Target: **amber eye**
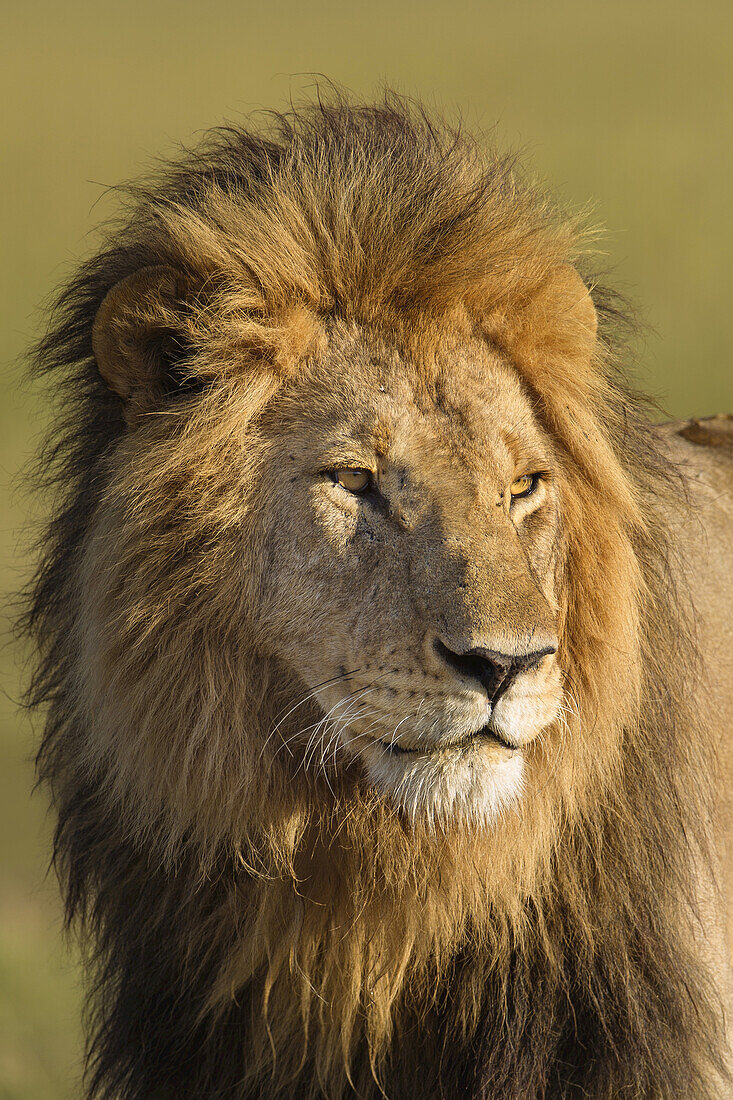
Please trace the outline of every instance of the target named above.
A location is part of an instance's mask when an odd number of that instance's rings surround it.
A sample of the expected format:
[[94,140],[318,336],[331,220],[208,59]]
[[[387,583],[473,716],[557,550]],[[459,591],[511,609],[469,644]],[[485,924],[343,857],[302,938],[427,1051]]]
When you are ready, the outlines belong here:
[[339,468],[333,472],[333,476],[338,484],[349,492],[357,494],[362,493],[368,489],[372,483],[372,475],[370,471],[362,468],[347,468]]
[[540,475],[535,474],[529,475],[522,476],[514,481],[510,487],[510,492],[512,499],[516,499],[528,497],[535,489]]

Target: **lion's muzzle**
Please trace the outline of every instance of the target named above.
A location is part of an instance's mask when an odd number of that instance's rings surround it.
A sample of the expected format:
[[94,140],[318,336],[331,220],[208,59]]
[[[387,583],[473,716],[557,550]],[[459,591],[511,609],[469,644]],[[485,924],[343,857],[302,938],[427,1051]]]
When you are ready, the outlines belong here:
[[512,684],[520,673],[534,670],[543,658],[556,652],[557,644],[555,640],[539,648],[534,648],[529,651],[516,654],[509,654],[493,649],[473,648],[461,653],[456,653],[438,639],[434,644],[437,654],[461,676],[470,681],[477,680],[486,691],[489,701],[493,706]]

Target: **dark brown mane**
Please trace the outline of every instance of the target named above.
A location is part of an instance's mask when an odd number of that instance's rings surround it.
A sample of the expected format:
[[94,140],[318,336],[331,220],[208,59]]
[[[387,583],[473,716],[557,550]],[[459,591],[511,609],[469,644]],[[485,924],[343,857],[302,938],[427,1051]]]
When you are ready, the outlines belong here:
[[[226,384],[226,349],[277,379],[294,369],[294,341],[309,339],[295,312],[367,323],[426,347],[447,329],[520,343],[513,320],[561,264],[577,263],[583,248],[577,224],[515,173],[514,164],[391,95],[380,107],[356,107],[338,99],[274,118],[266,135],[226,128],[146,185],[129,188],[129,209],[101,252],[85,263],[59,297],[52,325],[34,355],[60,403],[52,437],[39,468],[58,498],[23,624],[40,653],[27,699],[48,716],[37,765],[58,814],[54,857],[65,895],[68,921],[79,923],[90,957],[89,1097],[122,1099],[365,1096],[411,1097],[542,1098],[713,1097],[707,1077],[711,1064],[724,1073],[718,1009],[708,980],[682,931],[696,921],[692,866],[709,858],[703,822],[709,819],[709,751],[686,702],[696,658],[681,594],[672,579],[663,503],[682,485],[644,423],[645,405],[618,370],[623,309],[588,276],[602,328],[591,379],[543,378],[528,355],[525,378],[543,422],[558,440],[583,520],[568,535],[575,587],[568,599],[567,662],[585,709],[589,739],[616,721],[620,750],[592,795],[564,818],[546,801],[535,870],[468,916],[464,942],[421,957],[381,1016],[334,994],[331,1016],[316,1003],[328,986],[329,930],[287,894],[306,844],[327,846],[346,814],[346,799],[326,808],[276,770],[251,814],[261,825],[236,839],[222,742],[204,763],[209,800],[190,778],[185,813],[173,778],[158,802],[130,773],[120,780],[103,754],[90,761],[93,725],[79,698],[80,572],[126,430],[121,402],[101,379],[92,350],[92,324],[110,288],[144,267],[170,264],[190,287],[184,330],[175,335],[164,402],[184,414],[171,419],[170,451],[205,453],[207,428],[196,412],[201,397]],[[447,838],[443,850],[366,797],[348,805],[354,866],[343,873],[347,885],[362,875],[366,917],[379,929],[438,924],[435,884],[427,876],[453,870],[455,898],[465,900],[480,842]],[[634,591],[640,671],[639,703],[619,721],[602,673],[613,641],[612,585]],[[218,995],[237,944],[261,933],[268,920],[297,946],[304,981],[273,964],[268,1031],[263,1026],[263,974],[242,981],[226,1003]],[[162,565],[148,564],[154,583],[175,590],[198,564],[215,558],[199,524],[184,560],[174,505],[157,546]],[[415,886],[403,909],[387,910],[383,883],[398,870]],[[590,534],[608,555],[609,591],[591,591]],[[295,1030],[293,1001],[313,987],[313,1038]],[[569,391],[598,436],[583,445],[575,409],[563,419],[561,396]],[[291,835],[266,809],[267,799],[300,814]],[[333,900],[347,925],[361,920],[345,887]],[[270,673],[257,680],[252,662],[252,722]],[[328,1032],[348,1018],[348,1058]],[[201,645],[228,646],[230,634],[213,628]],[[600,447],[608,478],[593,494],[582,486],[597,484]],[[224,676],[235,658],[228,652],[212,674]]]

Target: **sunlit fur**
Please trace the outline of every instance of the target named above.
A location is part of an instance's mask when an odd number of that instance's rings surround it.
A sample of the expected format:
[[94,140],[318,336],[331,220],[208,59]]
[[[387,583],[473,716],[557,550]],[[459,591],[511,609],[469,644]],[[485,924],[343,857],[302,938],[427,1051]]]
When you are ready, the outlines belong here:
[[[661,503],[678,485],[642,423],[640,403],[615,370],[617,313],[585,271],[601,324],[597,339],[578,311],[578,282],[566,264],[586,265],[577,226],[513,171],[511,163],[392,98],[377,108],[355,108],[337,100],[274,119],[270,135],[219,131],[193,156],[130,192],[131,213],[65,290],[37,361],[64,397],[47,462],[61,502],[46,538],[27,622],[41,654],[30,697],[48,713],[38,765],[57,812],[56,856],[70,920],[78,920],[89,953],[90,993],[88,1095],[107,1098],[254,1097],[478,1097],[709,1098],[722,1056],[720,1013],[689,933],[695,922],[693,863],[707,860],[703,824],[709,819],[708,752],[684,700],[696,663],[670,575]],[[281,649],[309,621],[314,652],[325,643],[332,592],[307,590],[299,577],[313,535],[301,530],[305,557],[292,559],[292,595],[273,611],[266,601],[270,563],[287,560],[293,537],[268,519],[282,513],[289,482],[266,464],[282,439],[268,409],[287,409],[288,392],[306,403],[305,382],[328,357],[334,332],[379,339],[425,380],[451,349],[482,346],[509,363],[556,457],[560,517],[555,600],[566,703],[555,721],[526,749],[510,807],[489,827],[460,812],[437,823],[402,811],[347,753],[321,763],[295,735],[327,717]],[[124,401],[101,379],[92,351],[92,325],[109,290],[150,264],[178,272],[174,293],[134,303],[146,376]]]

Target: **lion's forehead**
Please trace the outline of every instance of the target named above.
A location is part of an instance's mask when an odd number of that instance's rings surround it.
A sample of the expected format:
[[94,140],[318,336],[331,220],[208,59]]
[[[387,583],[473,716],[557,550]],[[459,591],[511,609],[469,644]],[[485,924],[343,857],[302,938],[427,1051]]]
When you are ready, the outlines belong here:
[[[448,342],[442,353],[429,362],[417,362],[385,346],[383,339],[363,339],[353,334],[338,341],[332,352],[293,385],[288,396],[289,425],[286,435],[288,446],[300,448],[305,457],[321,453],[326,459],[358,461],[358,453],[348,452],[355,444],[367,455],[405,475],[408,471],[421,480],[430,470],[443,482],[449,474],[472,474],[479,482],[491,476],[505,476],[511,466],[524,455],[546,454],[549,445],[535,418],[532,406],[513,367],[497,352],[478,342]],[[283,422],[277,414],[273,426],[277,434]]]
[[[273,403],[268,428],[279,447],[278,491],[269,487],[275,519],[268,520],[273,566],[263,583],[268,595],[268,616],[282,606],[292,634],[292,603],[296,599],[304,628],[309,633],[313,619],[324,614],[341,624],[337,638],[359,635],[369,652],[384,649],[386,620],[402,645],[411,637],[422,637],[427,624],[476,645],[496,631],[494,620],[509,624],[527,618],[511,601],[533,569],[547,597],[551,596],[551,553],[557,516],[550,495],[524,535],[509,516],[507,489],[517,474],[545,468],[547,440],[511,365],[489,351],[466,346],[451,348],[428,368],[397,354],[380,354],[357,341],[318,363]],[[378,492],[363,500],[338,488],[337,467],[347,464],[375,469]],[[273,485],[268,468],[265,484]]]

